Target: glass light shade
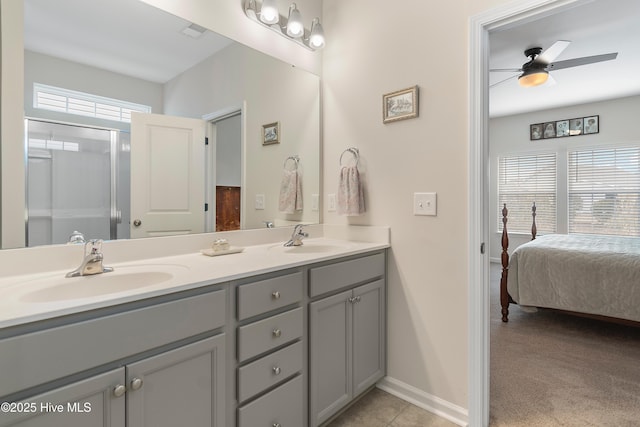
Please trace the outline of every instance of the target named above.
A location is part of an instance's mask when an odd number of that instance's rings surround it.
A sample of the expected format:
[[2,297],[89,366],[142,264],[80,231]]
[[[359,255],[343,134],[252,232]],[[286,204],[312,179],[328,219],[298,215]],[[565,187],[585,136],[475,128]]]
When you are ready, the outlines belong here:
[[277,0],[263,0],[261,7],[260,14],[260,20],[265,23],[270,25],[279,22],[279,12],[277,8]]
[[524,87],[532,87],[540,85],[546,82],[549,76],[547,71],[543,70],[539,70],[531,72],[526,72],[521,76],[519,78],[519,84]]
[[294,2],[290,7],[289,13],[289,17],[287,23],[287,34],[291,37],[300,37],[304,35],[304,27],[302,21],[302,17]]
[[314,49],[320,49],[324,47],[325,43],[324,32],[322,27],[319,22],[319,18],[314,18],[312,22],[311,31],[309,39],[309,45]]

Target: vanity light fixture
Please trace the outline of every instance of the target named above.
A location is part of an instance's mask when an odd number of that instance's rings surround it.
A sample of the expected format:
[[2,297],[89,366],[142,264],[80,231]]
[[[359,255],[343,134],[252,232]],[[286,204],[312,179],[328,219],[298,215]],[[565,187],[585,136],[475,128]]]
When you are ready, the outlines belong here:
[[245,15],[252,20],[268,28],[308,49],[315,51],[324,47],[325,43],[324,32],[319,20],[316,16],[312,21],[310,30],[305,30],[301,14],[295,3],[292,3],[289,8],[288,18],[280,15],[276,4],[277,0],[263,0],[259,10],[255,0],[245,0],[244,9]]

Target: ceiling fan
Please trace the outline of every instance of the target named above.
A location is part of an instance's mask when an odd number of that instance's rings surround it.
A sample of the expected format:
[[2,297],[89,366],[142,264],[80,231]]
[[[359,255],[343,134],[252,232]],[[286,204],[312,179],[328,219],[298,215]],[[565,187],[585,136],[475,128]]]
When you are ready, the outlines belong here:
[[571,42],[569,41],[561,40],[556,42],[543,52],[541,47],[535,47],[524,50],[525,57],[529,57],[529,61],[523,64],[521,68],[509,69],[491,69],[490,72],[501,72],[522,73],[519,75],[514,75],[490,85],[492,87],[514,78],[517,76],[519,84],[524,87],[531,87],[541,85],[548,81],[551,83],[555,82],[549,74],[550,71],[563,69],[616,59],[618,52],[585,57],[581,57],[562,61],[551,62],[562,53]]

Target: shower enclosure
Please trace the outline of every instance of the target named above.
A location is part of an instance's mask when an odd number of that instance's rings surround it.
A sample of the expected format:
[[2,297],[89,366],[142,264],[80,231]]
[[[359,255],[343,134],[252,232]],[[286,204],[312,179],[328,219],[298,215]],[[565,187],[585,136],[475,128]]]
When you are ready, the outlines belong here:
[[26,235],[27,246],[66,243],[73,231],[79,231],[88,239],[120,239],[129,237],[130,135],[124,131],[53,122],[35,119],[26,119],[25,124],[27,164],[27,212]]

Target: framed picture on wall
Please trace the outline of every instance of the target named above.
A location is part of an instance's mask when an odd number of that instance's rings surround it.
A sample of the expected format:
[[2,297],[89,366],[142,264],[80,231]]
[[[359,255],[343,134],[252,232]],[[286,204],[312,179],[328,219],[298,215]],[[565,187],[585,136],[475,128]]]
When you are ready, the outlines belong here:
[[397,91],[383,95],[383,123],[386,123],[418,117],[418,109],[419,103],[418,90],[418,86],[414,86],[409,88]]
[[555,138],[556,136],[556,131],[555,122],[547,122],[543,124],[543,137],[544,139],[551,138]]
[[583,122],[584,130],[584,134],[592,134],[599,133],[599,116],[595,116],[585,117]]
[[542,139],[543,129],[543,125],[544,124],[540,123],[538,124],[534,124],[530,125],[530,140],[537,140]]
[[569,135],[573,136],[575,135],[579,135],[583,133],[583,119],[581,118],[574,118],[576,119],[571,119],[569,122]]
[[279,122],[272,123],[266,124],[262,126],[262,144],[265,145],[277,144],[280,142],[279,135],[280,135]]
[[569,136],[569,120],[563,120],[559,121],[556,121],[556,137],[562,137]]

